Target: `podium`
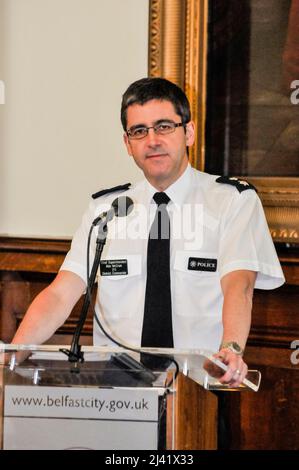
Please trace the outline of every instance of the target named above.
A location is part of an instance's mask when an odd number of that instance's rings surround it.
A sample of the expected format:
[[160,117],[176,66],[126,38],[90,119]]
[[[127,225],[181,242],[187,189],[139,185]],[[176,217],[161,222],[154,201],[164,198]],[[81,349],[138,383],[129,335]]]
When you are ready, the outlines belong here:
[[[179,372],[170,365],[167,370],[153,371],[139,366],[138,355],[120,348],[83,347],[84,363],[70,363],[62,351],[66,346],[43,346],[7,345],[1,344],[0,349],[0,405],[1,413],[0,432],[2,449],[62,449],[173,450],[217,449],[218,397],[213,391],[223,388],[216,380],[208,376],[205,365],[210,360],[217,367],[227,367],[213,359],[209,351],[142,348],[143,351],[173,356],[179,365]],[[257,382],[247,379],[240,389],[258,390],[260,375]]]

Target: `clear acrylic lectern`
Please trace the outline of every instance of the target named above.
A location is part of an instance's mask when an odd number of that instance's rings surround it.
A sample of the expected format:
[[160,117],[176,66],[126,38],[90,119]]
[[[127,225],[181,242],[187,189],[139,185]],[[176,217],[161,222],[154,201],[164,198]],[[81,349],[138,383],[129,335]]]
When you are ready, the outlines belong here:
[[[211,390],[227,389],[205,371],[211,369],[207,364],[219,370],[225,369],[225,365],[214,359],[211,352],[197,350],[187,351],[146,348],[142,350],[171,356],[178,362],[180,373],[177,378],[177,369],[170,364],[167,370],[152,371],[138,366],[139,355],[119,348],[83,347],[84,363],[71,363],[62,351],[66,346],[33,346],[0,344],[0,403],[1,413],[0,432],[2,449],[150,449],[176,449],[184,447],[184,436],[189,436],[188,448],[217,448],[216,429],[211,432],[211,424],[217,421],[216,399]],[[260,380],[260,373],[252,370],[240,388],[257,391]],[[200,406],[202,436],[195,437],[198,425],[194,419],[194,410],[190,408],[204,401],[206,406]],[[123,361],[127,354],[138,362]]]

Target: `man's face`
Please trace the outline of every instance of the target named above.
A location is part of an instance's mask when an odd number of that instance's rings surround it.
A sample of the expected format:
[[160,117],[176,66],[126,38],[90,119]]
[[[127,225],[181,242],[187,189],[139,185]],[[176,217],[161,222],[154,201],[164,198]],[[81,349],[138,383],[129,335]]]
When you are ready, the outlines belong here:
[[[135,162],[139,168],[141,168],[149,182],[160,191],[164,190],[181,176],[188,164],[188,159],[186,150],[186,146],[192,145],[194,141],[194,124],[191,122],[186,125],[186,132],[183,127],[176,127],[174,132],[166,135],[159,135],[155,133],[153,129],[150,129],[147,136],[139,140],[132,140],[124,133],[124,139],[129,155],[133,156]],[[153,126],[163,121],[171,121],[175,123],[181,123],[181,118],[176,112],[172,103],[166,100],[151,100],[143,105],[135,104],[128,107],[127,112],[127,129],[138,126],[144,126],[148,127]]]

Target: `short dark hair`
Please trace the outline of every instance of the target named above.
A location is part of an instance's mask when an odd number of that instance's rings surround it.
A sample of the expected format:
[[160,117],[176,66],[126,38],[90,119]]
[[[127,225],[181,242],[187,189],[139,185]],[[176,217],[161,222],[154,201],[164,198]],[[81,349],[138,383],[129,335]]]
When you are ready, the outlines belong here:
[[186,96],[182,89],[175,84],[163,78],[142,78],[132,83],[123,94],[121,108],[121,120],[123,128],[126,132],[127,128],[127,109],[130,105],[137,104],[142,105],[151,100],[165,100],[170,101],[173,105],[177,114],[181,117],[183,123],[185,124],[189,122],[191,118],[190,105]]

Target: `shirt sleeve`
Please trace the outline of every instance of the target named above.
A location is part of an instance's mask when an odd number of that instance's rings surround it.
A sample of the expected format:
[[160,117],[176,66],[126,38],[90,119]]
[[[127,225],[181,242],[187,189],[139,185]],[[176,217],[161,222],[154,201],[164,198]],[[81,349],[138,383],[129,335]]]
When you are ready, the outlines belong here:
[[[87,285],[87,248],[88,236],[92,222],[95,217],[95,208],[92,200],[90,204],[82,218],[81,225],[75,233],[71,245],[71,247],[64,260],[59,270],[65,270],[73,272],[79,276]],[[94,230],[92,237],[90,245],[90,259],[92,263],[94,257],[94,253],[95,239]]]
[[247,190],[240,194],[236,191],[229,207],[222,220],[219,256],[219,269],[221,277],[230,272],[237,270],[251,270],[258,273],[255,285],[255,288],[264,289],[273,289],[282,285],[285,280],[274,246],[261,202],[255,191]]

